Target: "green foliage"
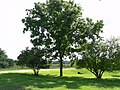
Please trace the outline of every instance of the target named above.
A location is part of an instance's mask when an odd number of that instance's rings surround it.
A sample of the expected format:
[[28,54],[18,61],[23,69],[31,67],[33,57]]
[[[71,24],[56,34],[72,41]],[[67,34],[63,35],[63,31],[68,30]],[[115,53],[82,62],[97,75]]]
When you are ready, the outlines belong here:
[[18,64],[19,65],[23,65],[28,67],[32,69],[33,69],[35,75],[38,75],[40,69],[43,68],[49,68],[50,64],[49,66],[50,62],[46,59],[48,58],[43,57],[45,56],[45,50],[38,48],[32,48],[30,51],[27,47],[25,51],[24,49],[18,57],[18,61],[19,59]]
[[0,68],[8,68],[14,65],[14,63],[12,59],[9,59],[5,52],[5,51],[0,48]]
[[113,62],[112,65],[112,70],[120,70],[120,38],[119,37],[117,38],[114,37],[110,38],[110,39],[106,41],[108,46],[109,46],[108,50],[110,54],[109,55],[109,59]]
[[9,66],[14,66],[15,64],[14,60],[12,59],[8,59],[7,61],[9,62]]
[[0,48],[0,62],[2,62],[6,60],[7,59],[7,55],[6,55],[5,51]]
[[[77,68],[86,68],[91,72],[98,78],[101,78],[105,70],[106,71],[111,71],[120,69],[120,68],[118,68],[120,64],[120,63],[117,62],[120,62],[120,58],[119,54],[120,50],[120,45],[118,41],[118,39],[112,38],[111,39],[106,41],[107,42],[98,41],[100,40],[93,42],[92,42],[87,45],[86,46],[86,50],[85,50],[81,52],[81,57],[82,55],[81,59],[76,60],[76,64]],[[75,61],[72,62],[72,63],[73,64]]]
[[[23,32],[30,31],[31,33],[30,38],[31,36],[31,42],[32,42],[34,46],[44,46],[47,50],[47,51],[51,53],[51,54],[50,58],[52,59],[59,60],[60,62],[60,76],[62,76],[62,72],[63,60],[67,57],[71,55],[71,53],[73,53],[75,48],[72,47],[77,46],[79,49],[79,47],[86,43],[88,39],[90,39],[94,40],[95,38],[99,38],[99,32],[103,31],[100,29],[103,27],[103,23],[102,21],[98,21],[95,23],[92,21],[93,20],[88,18],[84,19],[82,17],[82,8],[78,5],[74,3],[74,0],[65,1],[63,0],[47,0],[46,3],[39,3],[41,2],[35,3],[34,9],[27,9],[27,16],[21,21],[24,23],[25,27],[23,31]],[[68,58],[72,59],[71,57]]]

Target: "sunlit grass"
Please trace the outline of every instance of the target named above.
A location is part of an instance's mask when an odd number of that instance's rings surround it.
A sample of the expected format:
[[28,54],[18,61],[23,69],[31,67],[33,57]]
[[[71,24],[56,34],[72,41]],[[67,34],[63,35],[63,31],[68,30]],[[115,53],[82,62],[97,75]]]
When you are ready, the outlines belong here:
[[[110,72],[105,72],[102,79],[96,79],[95,76],[85,69],[79,69],[79,70],[71,68],[72,69],[64,69],[63,73],[64,75],[63,77],[59,77],[59,69],[44,69],[40,70],[39,75],[40,76],[34,76],[32,70],[12,70],[14,71],[8,70],[4,71],[0,71],[0,90],[120,90],[120,73],[119,71],[108,73]],[[81,74],[76,73],[79,71]]]

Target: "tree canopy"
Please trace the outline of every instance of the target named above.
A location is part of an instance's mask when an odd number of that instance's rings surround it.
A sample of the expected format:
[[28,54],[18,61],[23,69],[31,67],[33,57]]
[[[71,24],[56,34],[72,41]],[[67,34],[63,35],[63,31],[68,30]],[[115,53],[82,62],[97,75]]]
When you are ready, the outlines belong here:
[[118,39],[114,38],[109,39],[111,40],[103,41],[98,41],[100,40],[93,42],[92,42],[87,45],[86,46],[86,50],[85,50],[81,52],[81,57],[82,55],[81,59],[76,60],[76,64],[77,68],[85,68],[87,69],[94,74],[97,78],[101,78],[104,72],[107,71],[111,71],[120,69],[119,67],[120,61],[120,45]]

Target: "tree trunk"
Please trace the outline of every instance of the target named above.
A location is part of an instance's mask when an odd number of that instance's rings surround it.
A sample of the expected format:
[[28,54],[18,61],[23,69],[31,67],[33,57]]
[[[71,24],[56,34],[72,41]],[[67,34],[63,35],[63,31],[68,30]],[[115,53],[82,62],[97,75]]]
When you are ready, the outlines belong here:
[[94,74],[97,79],[101,79],[103,74],[105,70],[99,71],[95,69],[94,70],[87,68],[87,70],[88,70],[92,73]]
[[35,69],[32,71],[34,71],[34,75],[37,76],[38,76],[39,70]]
[[102,72],[97,72],[95,75],[97,79],[101,79],[103,74],[100,73]]
[[97,79],[101,79],[103,74],[105,70],[101,71],[100,71],[97,77]]
[[96,76],[97,79],[101,79],[102,77],[102,75],[100,75]]
[[63,67],[63,63],[62,56],[60,53],[60,77],[63,76],[63,70],[62,72]]

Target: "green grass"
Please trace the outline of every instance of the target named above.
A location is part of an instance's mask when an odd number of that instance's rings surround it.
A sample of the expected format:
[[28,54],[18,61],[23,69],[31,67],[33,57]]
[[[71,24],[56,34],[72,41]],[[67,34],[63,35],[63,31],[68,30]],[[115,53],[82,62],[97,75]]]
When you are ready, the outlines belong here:
[[[64,71],[64,75],[63,77],[59,77],[59,70],[57,69],[43,69],[45,70],[40,70],[39,76],[34,76],[32,71],[30,70],[20,70],[4,71],[0,71],[0,90],[120,90],[120,72],[118,71],[110,73],[106,72],[105,73],[103,76],[103,79],[95,79],[94,75],[93,75],[85,69],[78,70],[74,69],[65,69]],[[77,74],[78,71],[82,72],[80,73],[82,74]]]

